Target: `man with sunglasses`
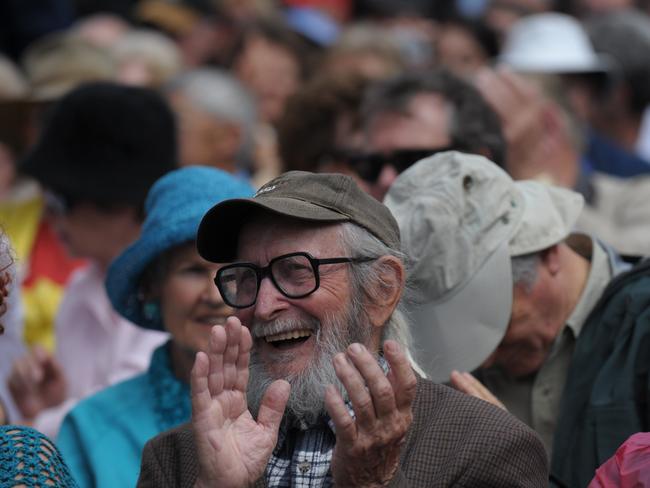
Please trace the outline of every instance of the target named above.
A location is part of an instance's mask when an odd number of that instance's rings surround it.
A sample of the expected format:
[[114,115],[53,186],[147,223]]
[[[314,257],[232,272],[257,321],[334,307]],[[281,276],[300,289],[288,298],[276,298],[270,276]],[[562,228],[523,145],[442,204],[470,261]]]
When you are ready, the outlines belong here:
[[540,440],[525,426],[498,408],[417,376],[418,367],[411,359],[408,323],[402,309],[405,274],[398,227],[388,208],[361,190],[349,176],[290,171],[268,183],[251,199],[226,200],[210,210],[202,219],[197,238],[198,253],[211,262],[224,263],[214,279],[225,301],[238,311],[224,326],[213,326],[209,351],[198,353],[192,373],[192,422],[154,438],[144,449],[139,486],[277,486],[512,486],[541,487],[547,484],[547,462]]
[[504,164],[505,144],[498,116],[473,86],[442,69],[424,73],[406,74],[371,85],[365,94],[362,109],[363,122],[366,139],[366,151],[360,154],[351,154],[347,159],[348,165],[364,183],[372,195],[381,200],[399,174],[417,161],[432,154],[453,149],[464,152],[484,155],[499,165]]

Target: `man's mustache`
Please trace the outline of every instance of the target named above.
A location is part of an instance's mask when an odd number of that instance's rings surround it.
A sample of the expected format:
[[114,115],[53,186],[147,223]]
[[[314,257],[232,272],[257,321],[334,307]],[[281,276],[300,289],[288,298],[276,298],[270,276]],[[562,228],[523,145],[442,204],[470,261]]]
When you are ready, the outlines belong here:
[[254,321],[250,329],[253,339],[261,339],[268,336],[300,330],[309,330],[314,334],[320,330],[321,325],[320,321],[312,317],[304,319],[280,319],[269,321]]

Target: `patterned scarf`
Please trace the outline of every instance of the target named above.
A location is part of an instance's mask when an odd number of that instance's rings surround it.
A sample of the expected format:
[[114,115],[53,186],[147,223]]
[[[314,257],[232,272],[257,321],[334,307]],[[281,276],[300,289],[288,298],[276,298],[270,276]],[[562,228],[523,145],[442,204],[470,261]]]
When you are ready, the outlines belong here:
[[171,365],[170,341],[155,349],[147,374],[148,381],[153,394],[156,421],[160,432],[170,429],[190,420],[191,416],[191,400],[189,384],[182,382],[174,375]]

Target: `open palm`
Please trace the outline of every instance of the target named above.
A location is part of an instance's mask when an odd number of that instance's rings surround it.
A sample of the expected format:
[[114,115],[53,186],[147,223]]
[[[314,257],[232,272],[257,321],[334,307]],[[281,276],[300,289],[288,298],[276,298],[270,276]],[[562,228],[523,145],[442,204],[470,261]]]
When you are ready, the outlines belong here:
[[239,487],[251,485],[262,475],[277,440],[278,431],[289,394],[289,385],[286,381],[278,380],[269,387],[261,404],[257,420],[253,418],[247,406],[246,393],[250,352],[252,341],[249,331],[234,317],[230,317],[225,326],[215,326],[212,330],[208,353],[198,352],[191,377],[192,397],[192,422],[199,460],[200,472],[197,485],[228,487]]

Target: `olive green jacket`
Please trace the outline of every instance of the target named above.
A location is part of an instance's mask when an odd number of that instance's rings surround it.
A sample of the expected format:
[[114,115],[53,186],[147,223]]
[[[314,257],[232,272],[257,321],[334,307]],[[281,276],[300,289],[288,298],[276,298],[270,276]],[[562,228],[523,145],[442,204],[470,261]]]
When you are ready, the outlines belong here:
[[[490,404],[451,389],[419,378],[417,392],[413,408],[414,418],[401,454],[399,470],[389,486],[396,487],[444,487],[455,486],[469,488],[507,487],[548,488],[548,472],[546,455],[542,443],[534,432],[510,414]],[[175,487],[190,488],[195,484],[199,467],[190,424],[186,424],[162,434],[147,443],[144,450],[138,487],[153,487],[160,488]],[[254,486],[266,486],[262,478]]]

